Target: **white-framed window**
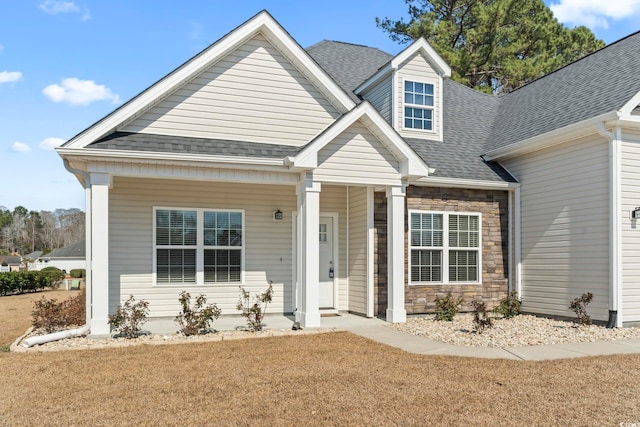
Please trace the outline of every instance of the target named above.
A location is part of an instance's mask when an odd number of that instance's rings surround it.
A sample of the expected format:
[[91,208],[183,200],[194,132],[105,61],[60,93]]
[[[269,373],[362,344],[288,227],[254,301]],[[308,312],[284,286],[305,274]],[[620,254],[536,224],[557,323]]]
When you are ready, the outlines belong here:
[[404,129],[410,129],[432,131],[434,130],[434,118],[435,114],[434,110],[435,102],[435,86],[431,83],[421,82],[410,80],[404,80]]
[[235,284],[242,283],[243,277],[244,243],[244,212],[239,210],[190,209],[154,207],[154,265],[155,283],[159,285],[184,284],[218,284],[222,283]]
[[481,281],[481,213],[475,213],[409,211],[409,279],[411,284],[473,283],[478,285]]

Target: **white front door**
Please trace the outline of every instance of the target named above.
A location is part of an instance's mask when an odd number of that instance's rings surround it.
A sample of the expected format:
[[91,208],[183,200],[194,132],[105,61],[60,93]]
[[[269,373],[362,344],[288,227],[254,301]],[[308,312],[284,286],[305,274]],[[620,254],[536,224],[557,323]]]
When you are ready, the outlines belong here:
[[335,270],[334,249],[334,226],[332,217],[321,217],[319,224],[319,308],[335,308],[334,297],[334,279],[337,273]]

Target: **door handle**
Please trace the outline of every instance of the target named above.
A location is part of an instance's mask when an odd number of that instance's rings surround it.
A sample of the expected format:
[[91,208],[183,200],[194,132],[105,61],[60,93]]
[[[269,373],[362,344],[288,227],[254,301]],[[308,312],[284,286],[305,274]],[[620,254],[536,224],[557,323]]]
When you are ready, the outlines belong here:
[[329,278],[332,279],[334,278],[334,269],[332,265],[329,269]]

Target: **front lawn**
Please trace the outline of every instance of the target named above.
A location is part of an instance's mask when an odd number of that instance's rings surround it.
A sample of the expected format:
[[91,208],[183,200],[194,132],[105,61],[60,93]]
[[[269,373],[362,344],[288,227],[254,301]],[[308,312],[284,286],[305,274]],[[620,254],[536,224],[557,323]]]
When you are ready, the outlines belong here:
[[0,355],[3,391],[0,395],[0,424],[5,425],[319,425],[617,425],[623,422],[640,422],[640,355],[613,356],[539,362],[529,362],[414,355],[347,333],[330,333],[314,335],[175,345],[145,345],[114,349],[33,353],[7,353]]

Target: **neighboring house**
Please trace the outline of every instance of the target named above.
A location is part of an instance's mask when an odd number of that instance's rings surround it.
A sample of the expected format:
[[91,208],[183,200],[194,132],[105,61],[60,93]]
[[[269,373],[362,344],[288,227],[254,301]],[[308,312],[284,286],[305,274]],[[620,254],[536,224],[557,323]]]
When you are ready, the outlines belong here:
[[10,255],[6,256],[0,256],[0,272],[4,272],[19,271],[22,263],[22,257],[18,255]]
[[449,79],[450,68],[425,40],[418,40],[395,56],[363,46],[325,40],[305,50],[264,10],[58,149],[67,167],[86,188],[87,209],[88,299],[92,306],[92,334],[108,333],[107,317],[128,294],[150,301],[151,317],[176,316],[179,292],[204,293],[228,314],[235,313],[239,284],[253,293],[264,290],[270,280],[275,288],[274,312],[292,312],[306,328],[320,325],[322,312],[348,311],[370,317],[381,315],[391,322],[404,322],[407,314],[433,312],[435,296],[450,291],[465,298],[466,305],[478,298],[493,306],[512,289],[521,294],[525,311],[551,315],[570,315],[569,302],[586,291],[595,294],[589,313],[618,326],[640,320],[640,231],[630,213],[640,202],[636,173],[640,165],[640,117],[635,109],[640,102],[640,34],[635,34],[504,96],[480,94]]
[[55,267],[68,273],[73,269],[86,269],[86,241],[82,240],[73,244],[60,248],[55,249],[45,255],[38,258],[36,262],[36,269],[39,270],[46,267]]
[[38,270],[44,267],[45,266],[41,265],[42,261],[40,259],[43,253],[43,251],[34,251],[24,256],[23,259],[27,264],[28,268],[28,270]]

